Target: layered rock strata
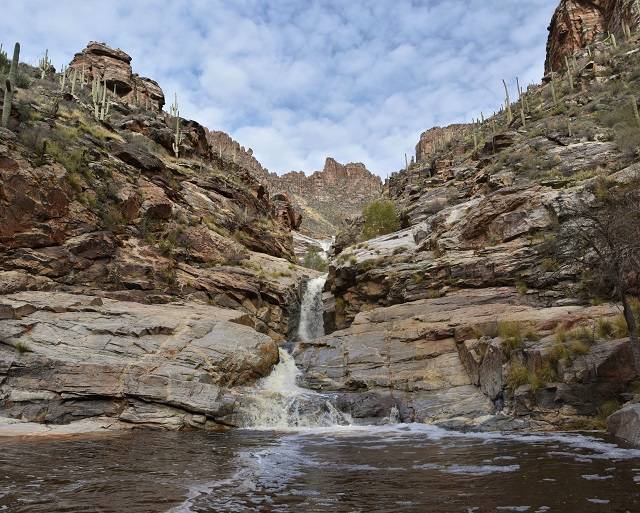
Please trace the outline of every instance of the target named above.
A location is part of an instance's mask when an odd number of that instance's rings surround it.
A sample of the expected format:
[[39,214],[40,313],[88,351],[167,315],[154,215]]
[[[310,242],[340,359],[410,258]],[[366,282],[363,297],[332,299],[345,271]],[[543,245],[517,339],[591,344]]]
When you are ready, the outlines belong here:
[[48,424],[63,424],[90,419],[97,421],[108,419],[129,425],[175,429],[223,429],[227,427],[224,418],[234,411],[236,387],[251,384],[268,374],[278,359],[277,346],[271,338],[250,329],[251,319],[242,312],[196,304],[147,305],[73,294],[46,292],[24,292],[0,297],[0,416]]

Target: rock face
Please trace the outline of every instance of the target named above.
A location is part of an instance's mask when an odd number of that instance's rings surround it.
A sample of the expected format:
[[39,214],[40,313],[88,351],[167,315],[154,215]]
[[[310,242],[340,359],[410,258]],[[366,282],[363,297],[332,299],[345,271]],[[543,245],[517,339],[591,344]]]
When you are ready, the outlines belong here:
[[[313,389],[338,393],[342,406],[361,422],[381,422],[395,405],[403,421],[434,422],[455,427],[469,426],[490,428],[503,427],[547,428],[570,423],[581,416],[594,415],[603,398],[624,388],[635,376],[628,340],[602,343],[588,355],[565,360],[557,383],[548,383],[534,392],[527,388],[508,390],[507,381],[511,367],[521,362],[534,373],[541,367],[553,345],[553,330],[560,324],[570,325],[589,318],[612,315],[616,310],[612,305],[587,308],[575,306],[539,308],[529,305],[510,289],[489,288],[476,291],[459,291],[442,298],[416,301],[359,313],[349,328],[311,342],[298,343],[294,355],[304,372],[306,385]],[[500,323],[522,323],[537,334],[536,339],[526,342],[516,355],[505,352],[498,338],[485,335],[479,338],[481,331],[488,333]],[[539,396],[538,403],[531,399],[531,394]]]
[[225,158],[234,162],[246,169],[250,171],[253,176],[263,183],[268,183],[269,172],[260,163],[253,155],[253,151],[250,147],[246,149],[224,132],[220,131],[207,131],[207,139],[213,152],[221,158]]
[[624,23],[634,31],[640,24],[640,7],[637,2],[621,0],[562,0],[554,13],[549,29],[545,67],[546,72],[559,70],[565,66],[564,57],[569,57],[578,51],[593,43],[597,36],[612,33],[619,37],[624,36],[623,27]]
[[455,124],[444,127],[434,127],[422,133],[419,141],[416,146],[415,157],[415,162],[426,162],[431,155],[440,147],[450,142],[456,136],[466,133],[470,130],[471,126],[466,124]]
[[130,65],[132,58],[125,52],[119,49],[112,49],[103,43],[91,41],[85,49],[75,55],[69,66],[70,69],[77,69],[78,74],[84,72],[85,79],[89,81],[96,79],[106,79],[107,87],[111,91],[115,90],[119,98],[123,101],[157,111],[161,112],[165,102],[164,94],[158,83],[151,79],[134,74]]
[[[84,71],[86,80],[106,76],[108,88],[117,87],[109,117],[103,124],[94,119],[89,86],[61,93],[55,82],[35,80],[27,102],[35,112],[48,112],[51,101],[64,101],[69,115],[20,122],[16,115],[11,121],[15,131],[0,130],[0,289],[4,294],[29,289],[63,290],[154,304],[180,299],[239,309],[250,315],[256,329],[281,341],[296,327],[299,297],[298,280],[315,273],[295,266],[292,231],[302,222],[285,194],[273,197],[242,163],[217,154],[207,138],[208,130],[194,121],[173,118],[159,111],[164,101],[161,90],[150,92],[149,103],[131,100],[140,79],[131,73],[130,56],[99,43],[92,43],[75,57],[71,66]],[[173,133],[176,120],[182,125],[183,137],[178,160],[172,153]],[[36,70],[25,65],[25,72],[38,76]]]
[[640,404],[636,403],[632,403],[627,405],[610,416],[607,420],[608,431],[613,435],[634,445],[640,448]]
[[[637,128],[627,119],[629,94],[640,94],[640,83],[636,80],[638,32],[618,47],[599,39],[592,44],[592,53],[608,57],[599,60],[595,78],[592,58],[585,49],[576,53],[572,89],[566,77],[554,96],[548,83],[530,87],[526,93],[525,118],[500,113],[476,127],[475,135],[459,125],[425,131],[417,147],[417,162],[386,180],[384,195],[396,204],[403,229],[362,242],[362,226],[352,222],[337,238],[325,288],[325,338],[299,346],[296,358],[307,371],[309,385],[338,393],[359,418],[386,416],[391,405],[398,404],[402,418],[441,422],[449,426],[556,428],[602,425],[600,414],[608,405],[627,400],[637,374],[630,342],[624,338],[624,321],[613,306],[589,307],[590,292],[580,268],[563,258],[557,244],[559,232],[570,223],[576,204],[597,204],[598,183],[618,188],[640,173]],[[622,325],[614,336],[599,326]],[[634,93],[617,89],[620,80],[630,84]],[[631,143],[624,142],[626,132],[635,134]],[[520,113],[518,101],[511,108]]]
[[303,213],[301,232],[317,238],[325,238],[336,234],[345,219],[360,213],[363,205],[379,196],[382,189],[381,179],[367,170],[363,164],[359,163],[340,164],[331,158],[327,158],[323,169],[308,176],[303,172],[292,172],[281,175],[270,174],[268,180],[270,188],[274,191],[283,191],[287,193],[296,207]]
[[32,422],[64,424],[83,419],[108,417],[129,424],[176,429],[189,428],[216,429],[225,428],[224,418],[234,410],[234,390],[268,374],[278,359],[278,350],[274,340],[246,326],[252,322],[245,313],[202,305],[189,304],[156,306],[54,292],[25,292],[0,298],[0,415]]

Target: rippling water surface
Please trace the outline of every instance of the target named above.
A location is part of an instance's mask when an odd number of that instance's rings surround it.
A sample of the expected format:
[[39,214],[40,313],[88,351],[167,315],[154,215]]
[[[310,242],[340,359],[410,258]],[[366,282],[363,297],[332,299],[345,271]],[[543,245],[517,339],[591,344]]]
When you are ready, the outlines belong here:
[[640,451],[622,448],[594,437],[571,434],[537,435],[460,434],[427,426],[409,425],[372,428],[347,427],[285,432],[237,430],[227,434],[138,432],[100,438],[38,441],[0,441],[0,512],[174,512],[363,512],[417,512],[421,513],[480,512],[640,512]]

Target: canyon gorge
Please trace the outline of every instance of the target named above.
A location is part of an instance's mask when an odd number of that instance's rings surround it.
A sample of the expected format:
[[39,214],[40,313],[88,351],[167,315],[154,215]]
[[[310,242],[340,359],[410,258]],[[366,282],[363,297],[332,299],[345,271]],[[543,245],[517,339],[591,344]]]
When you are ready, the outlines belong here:
[[[62,443],[74,444],[71,466],[94,445],[105,459],[120,439],[132,446],[117,457],[131,470],[144,442],[157,451],[162,479],[141,478],[140,504],[114,486],[117,507],[134,511],[361,511],[364,504],[331,497],[343,485],[347,494],[364,493],[341,481],[341,464],[351,472],[369,471],[385,485],[367,497],[392,511],[422,511],[423,497],[404,507],[389,500],[403,480],[378,474],[398,442],[397,466],[417,490],[425,476],[445,475],[474,499],[469,503],[458,497],[440,511],[486,511],[468,478],[480,479],[492,491],[504,488],[495,476],[514,486],[522,471],[561,488],[565,462],[576,466],[563,478],[578,493],[566,499],[572,511],[597,511],[601,495],[627,512],[640,505],[640,497],[624,488],[637,486],[640,439],[640,350],[628,317],[640,322],[638,267],[622,272],[627,289],[603,288],[581,253],[564,254],[582,216],[628,197],[635,201],[640,185],[640,8],[637,2],[561,0],[550,23],[544,78],[509,98],[492,117],[441,127],[425,127],[406,166],[383,180],[361,163],[341,163],[328,155],[321,171],[273,173],[229,134],[179,116],[155,80],[135,74],[132,55],[93,40],[62,69],[19,63],[21,81],[2,102],[9,119],[0,132],[0,443],[7,443],[6,460],[21,453],[20,443],[54,440],[42,450],[53,458]],[[221,459],[218,468],[209,459],[195,473],[198,485],[172,482],[169,465],[183,466],[177,447],[193,455],[205,447]],[[498,509],[514,511],[561,511],[563,502],[532,488]],[[367,207],[390,204],[396,225],[371,237]],[[317,502],[301,477],[316,465],[326,465],[331,489],[319,486]],[[40,471],[33,457],[21,460],[10,480],[16,483]],[[0,509],[24,493],[12,485],[0,494]],[[630,207],[628,234],[640,236],[638,210]],[[65,491],[58,496],[87,508],[97,499],[82,493],[72,500]],[[43,501],[21,511],[47,511]],[[310,433],[311,445],[301,442],[300,430]],[[430,462],[424,465],[406,455],[416,453]],[[195,432],[187,441],[176,438],[183,431]],[[454,444],[469,448],[469,460]],[[258,480],[249,493],[242,487]]]

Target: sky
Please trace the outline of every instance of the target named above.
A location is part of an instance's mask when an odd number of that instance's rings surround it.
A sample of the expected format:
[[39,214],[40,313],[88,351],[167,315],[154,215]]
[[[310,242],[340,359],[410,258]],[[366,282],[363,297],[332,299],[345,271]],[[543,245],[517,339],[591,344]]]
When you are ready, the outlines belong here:
[[254,153],[263,166],[278,173],[294,170],[310,172],[321,169],[327,155],[341,162],[363,162],[372,171],[384,177],[404,166],[404,154],[413,155],[421,132],[431,127],[466,121],[495,112],[504,100],[502,78],[509,82],[512,98],[516,95],[515,76],[524,84],[538,82],[543,74],[547,28],[558,0],[372,0],[312,1],[290,0],[58,0],[3,0],[0,39],[6,49],[19,40],[22,46],[21,61],[35,63],[47,48],[55,67],[65,64],[92,39],[123,49],[132,56],[133,71],[158,81],[169,101],[177,92],[181,116],[195,120],[213,130],[223,130]]

